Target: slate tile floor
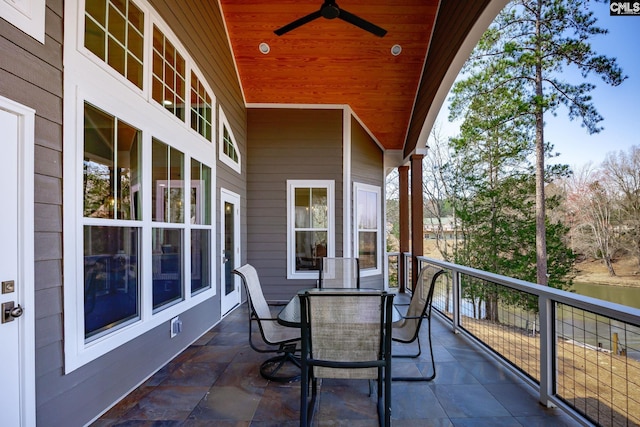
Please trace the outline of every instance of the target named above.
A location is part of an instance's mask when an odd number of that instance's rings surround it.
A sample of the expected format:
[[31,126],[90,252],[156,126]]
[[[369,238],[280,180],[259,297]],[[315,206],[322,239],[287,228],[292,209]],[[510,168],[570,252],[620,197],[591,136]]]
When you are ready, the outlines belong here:
[[[247,307],[245,303],[91,425],[95,427],[128,426],[189,426],[244,427],[299,426],[299,383],[283,384],[266,381],[258,373],[259,363],[270,356],[254,352],[248,345]],[[455,427],[486,426],[496,427],[527,426],[572,426],[578,424],[557,409],[547,409],[539,404],[534,394],[526,385],[492,362],[448,329],[444,323],[434,318],[433,323],[434,351],[438,375],[434,381],[420,383],[394,382],[392,386],[392,421],[394,426],[421,426]],[[324,380],[314,421],[317,426],[338,426],[361,427],[378,425],[374,397],[368,397],[368,382]],[[428,351],[423,348],[421,359],[394,359],[393,369],[396,375],[413,374],[430,370]],[[423,327],[424,341],[426,345],[426,327]]]

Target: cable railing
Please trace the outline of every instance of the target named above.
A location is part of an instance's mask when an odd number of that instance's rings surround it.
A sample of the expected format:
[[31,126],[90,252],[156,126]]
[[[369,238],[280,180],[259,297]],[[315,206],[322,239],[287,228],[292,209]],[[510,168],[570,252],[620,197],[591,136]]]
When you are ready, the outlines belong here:
[[493,357],[538,390],[540,402],[548,406],[557,406],[584,425],[619,426],[640,426],[640,309],[633,308],[455,264],[425,257],[417,257],[421,267],[430,264],[443,268],[448,274],[440,276],[434,293],[433,306],[436,312],[451,323],[453,331],[466,336]]

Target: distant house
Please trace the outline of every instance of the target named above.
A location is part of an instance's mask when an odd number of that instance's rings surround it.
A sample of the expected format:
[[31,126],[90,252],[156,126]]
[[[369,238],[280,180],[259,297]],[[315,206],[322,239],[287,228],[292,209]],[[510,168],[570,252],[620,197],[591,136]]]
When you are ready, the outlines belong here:
[[[371,20],[389,32],[382,38],[341,20],[319,19],[280,37],[273,30],[320,8],[322,2],[163,0],[0,0],[0,127],[3,138],[1,161],[3,262],[0,301],[7,310],[0,328],[2,389],[0,399],[3,426],[81,426],[91,422],[190,345],[245,299],[232,269],[248,262],[256,267],[269,300],[282,300],[315,283],[318,256],[360,256],[363,286],[384,287],[386,278],[383,237],[385,172],[393,168],[420,178],[426,138],[453,80],[474,45],[506,1],[411,0],[400,5],[390,0],[370,7],[366,1],[352,0],[347,10]],[[414,180],[414,222],[421,228],[421,182]],[[401,197],[409,201],[409,185],[403,186]]]
[[425,240],[430,239],[435,239],[439,236],[446,239],[455,239],[456,223],[455,218],[451,216],[440,218],[431,217],[424,219],[424,231],[423,236]]

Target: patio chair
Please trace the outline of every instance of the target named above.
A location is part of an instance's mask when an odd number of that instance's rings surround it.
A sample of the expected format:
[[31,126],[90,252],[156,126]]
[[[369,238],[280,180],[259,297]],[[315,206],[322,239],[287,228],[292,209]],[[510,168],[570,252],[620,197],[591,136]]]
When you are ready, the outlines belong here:
[[[257,272],[249,263],[235,269],[233,273],[241,277],[247,294],[249,309],[249,342],[252,349],[261,353],[277,353],[278,355],[267,360],[261,364],[260,373],[266,379],[277,382],[290,382],[299,380],[299,374],[300,362],[294,353],[299,352],[300,332],[298,328],[285,327],[277,323],[277,319],[272,315],[263,293]],[[258,324],[259,330],[263,340],[269,347],[259,346],[254,343],[252,326],[254,322]],[[295,365],[296,375],[278,375],[278,373],[287,363]]]
[[[391,316],[393,295],[383,291],[329,290],[310,290],[300,296],[302,325],[301,388],[300,426],[310,426],[313,420],[318,392],[318,379],[329,378],[377,380],[377,409],[380,425],[389,426],[391,405]],[[309,386],[311,386],[311,396],[309,400]]]
[[428,333],[429,345],[432,367],[432,375],[428,377],[393,377],[393,380],[404,381],[430,381],[435,378],[436,373],[431,334],[431,317],[432,301],[435,283],[439,276],[445,271],[433,266],[427,266],[420,271],[408,307],[401,321],[393,324],[392,337],[393,341],[406,344],[417,342],[418,350],[416,354],[394,354],[393,357],[418,358],[421,353],[421,349],[419,333],[423,319],[426,319],[428,323]]
[[336,258],[322,257],[320,264],[318,287],[323,288],[360,288],[360,271],[358,258]]

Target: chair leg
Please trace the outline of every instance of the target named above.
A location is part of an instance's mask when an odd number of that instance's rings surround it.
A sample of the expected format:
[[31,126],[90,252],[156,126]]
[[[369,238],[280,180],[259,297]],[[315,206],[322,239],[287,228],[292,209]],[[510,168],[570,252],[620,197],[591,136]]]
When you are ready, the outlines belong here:
[[308,423],[308,400],[309,378],[307,366],[303,364],[301,375],[301,387],[300,414],[300,423],[299,423],[301,427],[306,427]]
[[420,356],[421,354],[421,347],[419,335],[416,339],[418,346],[418,352],[415,354],[408,354],[394,355],[391,357],[400,358],[416,358]]
[[[431,326],[429,321],[428,332],[429,346],[432,368],[432,374],[428,377],[393,377],[392,380],[395,381],[432,381],[436,376],[436,369],[435,362],[433,354],[433,349],[431,335]],[[419,337],[417,337],[418,347],[418,353],[415,355],[395,355],[392,357],[405,358],[416,358],[421,354],[421,350]]]

